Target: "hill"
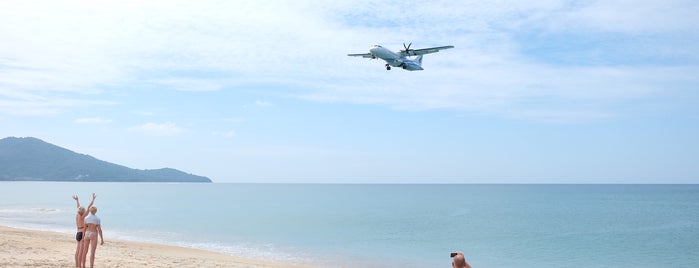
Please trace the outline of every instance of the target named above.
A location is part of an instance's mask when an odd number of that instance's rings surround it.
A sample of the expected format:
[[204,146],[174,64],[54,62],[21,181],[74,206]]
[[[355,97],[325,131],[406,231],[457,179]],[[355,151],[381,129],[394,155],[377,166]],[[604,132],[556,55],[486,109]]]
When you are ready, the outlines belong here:
[[24,138],[9,137],[0,140],[0,181],[52,181],[117,182],[212,182],[209,178],[190,174],[171,168],[166,168],[151,170],[144,170],[134,169],[100,160],[88,155],[76,153],[67,149],[45,142],[39,139],[30,137]]

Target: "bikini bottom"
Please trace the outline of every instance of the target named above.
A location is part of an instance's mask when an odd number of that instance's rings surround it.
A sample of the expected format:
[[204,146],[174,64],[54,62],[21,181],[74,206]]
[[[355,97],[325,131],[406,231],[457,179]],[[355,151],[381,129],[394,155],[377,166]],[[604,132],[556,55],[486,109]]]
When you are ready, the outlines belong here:
[[95,233],[97,232],[90,231],[86,231],[85,236],[85,238],[89,238],[88,239],[97,234]]

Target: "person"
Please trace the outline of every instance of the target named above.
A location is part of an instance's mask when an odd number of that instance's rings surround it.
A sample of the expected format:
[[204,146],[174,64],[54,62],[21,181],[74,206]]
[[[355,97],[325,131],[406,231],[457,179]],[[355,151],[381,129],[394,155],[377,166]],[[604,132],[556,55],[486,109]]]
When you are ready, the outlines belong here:
[[455,268],[471,268],[471,267],[466,261],[463,253],[461,252],[457,252],[455,256],[453,256],[452,267]]
[[[84,260],[82,252],[83,246],[83,240],[85,224],[84,223],[84,219],[87,215],[86,213],[86,209],[80,205],[79,199],[77,195],[73,195],[73,198],[76,202],[77,209],[76,220],[77,232],[76,237],[77,243],[75,257],[75,261],[76,267],[83,267]],[[94,203],[96,196],[93,192],[93,197],[91,202],[87,208],[91,207]]]
[[86,230],[84,236],[86,240],[83,245],[83,253],[85,257],[88,251],[88,247],[89,245],[90,257],[90,268],[94,267],[95,253],[97,247],[98,239],[98,235],[101,240],[101,245],[104,245],[103,233],[102,231],[100,218],[95,215],[97,212],[97,207],[93,206],[89,208],[90,214],[85,218]]

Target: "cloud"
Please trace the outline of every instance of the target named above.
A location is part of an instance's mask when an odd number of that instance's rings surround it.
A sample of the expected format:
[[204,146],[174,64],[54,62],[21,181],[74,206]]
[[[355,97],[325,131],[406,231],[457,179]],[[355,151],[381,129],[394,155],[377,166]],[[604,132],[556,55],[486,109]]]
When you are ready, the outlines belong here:
[[231,138],[235,136],[236,134],[236,132],[232,130],[228,131],[220,132],[213,132],[213,135],[216,136],[228,138]]
[[28,91],[24,91],[11,88],[2,88],[0,83],[0,114],[6,114],[20,116],[43,116],[59,114],[66,109],[71,109],[92,106],[115,105],[113,101],[100,100],[96,99],[92,100],[85,100],[72,95],[63,96],[67,94],[54,94],[42,92]]
[[135,126],[128,128],[129,131],[134,132],[142,133],[149,136],[175,136],[180,134],[185,131],[175,124],[170,122],[162,123],[150,123],[150,122],[139,126]]
[[272,103],[266,101],[262,101],[259,100],[255,101],[255,103],[256,106],[265,107],[272,106]]
[[171,78],[167,79],[157,79],[150,82],[161,85],[166,88],[174,89],[180,91],[214,91],[222,89],[224,84],[227,82],[223,81],[219,81],[208,79],[202,79],[180,78]]
[[112,122],[112,120],[111,119],[107,119],[95,117],[91,118],[81,118],[74,120],[74,123],[81,124],[107,124]]
[[695,1],[673,1],[652,0],[641,3],[634,3],[626,1],[599,1],[573,9],[572,7],[555,18],[565,19],[560,25],[568,25],[573,28],[584,27],[594,30],[599,30],[624,33],[654,33],[679,32],[696,32],[699,28],[692,15],[699,13],[699,4]]
[[[0,100],[15,108],[0,108],[1,113],[50,114],[75,106],[47,104],[105,95],[105,91],[140,85],[183,91],[214,91],[252,86],[283,88],[278,94],[313,101],[327,101],[380,105],[398,109],[446,109],[519,118],[535,117],[559,111],[561,115],[598,117],[602,114],[615,114],[615,105],[637,98],[651,98],[660,92],[682,90],[673,81],[690,79],[698,71],[699,49],[694,45],[699,27],[693,20],[699,5],[692,1],[644,1],[630,5],[623,1],[580,2],[551,0],[538,2],[500,1],[472,2],[434,1],[417,9],[398,1],[336,1],[320,3],[309,1],[200,2],[180,1],[120,1],[98,5],[89,1],[28,3],[7,1],[0,4],[0,25],[14,25],[0,28],[0,87],[31,97],[9,100],[0,93]],[[413,42],[413,47],[456,45],[455,49],[425,56],[423,72],[384,71],[382,62],[346,57],[346,53],[360,53],[376,42],[397,50],[405,42]],[[572,42],[563,50],[557,41],[569,39],[568,35],[586,42]],[[532,40],[546,44],[538,54]],[[686,63],[680,66],[656,63],[674,61]],[[570,103],[582,104],[575,107],[566,107]]]

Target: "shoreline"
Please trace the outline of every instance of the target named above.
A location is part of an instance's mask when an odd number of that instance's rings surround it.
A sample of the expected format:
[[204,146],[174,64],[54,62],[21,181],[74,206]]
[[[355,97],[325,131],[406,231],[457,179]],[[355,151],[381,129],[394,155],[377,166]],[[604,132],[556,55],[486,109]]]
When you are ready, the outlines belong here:
[[[96,252],[95,267],[237,267],[274,268],[299,268],[307,266],[285,264],[262,260],[239,257],[212,251],[162,244],[121,240],[111,240],[107,238],[104,245],[98,245]],[[22,229],[0,225],[0,267],[75,267],[74,258],[76,245],[75,234],[57,232]]]

